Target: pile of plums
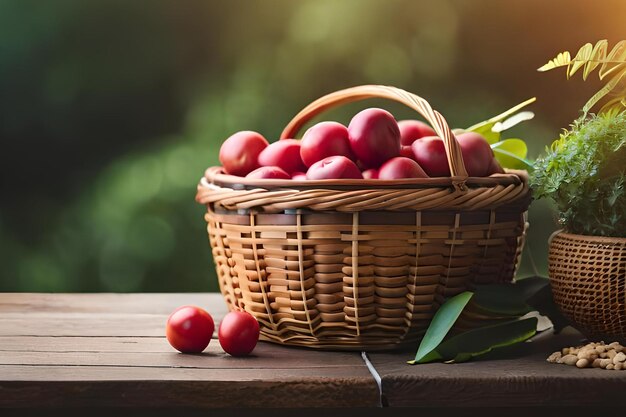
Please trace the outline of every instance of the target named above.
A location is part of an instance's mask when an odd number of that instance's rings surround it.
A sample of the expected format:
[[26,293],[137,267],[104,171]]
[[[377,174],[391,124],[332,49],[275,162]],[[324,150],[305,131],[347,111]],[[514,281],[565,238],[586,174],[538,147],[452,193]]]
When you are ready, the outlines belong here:
[[[370,108],[360,112],[354,116],[347,127],[337,122],[327,121],[316,124],[307,130],[301,140],[283,139],[271,144],[259,133],[248,131],[237,132],[224,142],[220,150],[219,159],[226,173],[253,179],[282,179],[305,180],[340,179],[376,179],[387,180],[451,176],[443,141],[430,126],[418,120],[406,120],[397,122],[389,112],[378,108]],[[488,142],[479,133],[468,132],[455,135],[461,148],[465,166],[470,176],[481,177],[503,172]]]

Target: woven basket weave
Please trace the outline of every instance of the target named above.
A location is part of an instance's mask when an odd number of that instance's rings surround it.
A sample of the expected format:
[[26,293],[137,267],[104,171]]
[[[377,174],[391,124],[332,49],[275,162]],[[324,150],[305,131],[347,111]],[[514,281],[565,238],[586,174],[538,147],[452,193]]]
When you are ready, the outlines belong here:
[[559,232],[551,238],[549,254],[549,272],[554,300],[566,317],[582,332],[593,340],[619,341],[626,342],[626,238],[619,238],[578,235]]
[[452,177],[396,180],[251,180],[224,174],[220,167],[209,168],[199,183],[196,199],[207,207],[206,221],[221,290],[230,309],[249,311],[261,324],[261,339],[291,345],[338,349],[389,349],[419,339],[439,305],[447,298],[478,284],[512,281],[527,225],[526,213],[530,197],[526,171],[509,171],[486,178],[468,178],[458,143],[443,117],[422,98],[390,86],[360,86],[330,94],[313,102],[298,114],[283,131],[281,138],[293,137],[304,124],[321,111],[340,104],[375,97],[398,101],[417,111],[430,123],[444,142]]

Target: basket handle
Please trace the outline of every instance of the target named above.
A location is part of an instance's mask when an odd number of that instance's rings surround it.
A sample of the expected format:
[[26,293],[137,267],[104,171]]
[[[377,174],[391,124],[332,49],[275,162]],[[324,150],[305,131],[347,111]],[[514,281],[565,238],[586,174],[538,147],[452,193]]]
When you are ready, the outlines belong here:
[[418,112],[428,121],[435,131],[443,140],[453,183],[458,189],[465,189],[464,183],[468,176],[463,160],[460,146],[444,117],[438,112],[434,110],[426,100],[416,95],[395,87],[378,85],[362,85],[334,92],[324,96],[312,102],[302,110],[290,121],[281,134],[280,139],[293,138],[303,125],[320,113],[328,109],[343,104],[373,98],[383,98],[399,102]]

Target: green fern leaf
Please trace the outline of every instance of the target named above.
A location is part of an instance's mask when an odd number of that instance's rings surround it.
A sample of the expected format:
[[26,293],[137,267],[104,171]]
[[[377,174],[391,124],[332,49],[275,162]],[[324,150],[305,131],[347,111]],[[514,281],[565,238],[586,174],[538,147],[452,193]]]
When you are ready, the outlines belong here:
[[580,68],[587,64],[592,57],[593,47],[589,42],[582,47],[580,49],[574,58],[571,62],[567,76],[569,78],[575,74]]
[[551,60],[547,63],[538,69],[538,71],[543,72],[556,68],[564,66],[569,66],[571,59],[571,55],[567,50],[558,54],[557,57]]
[[619,83],[623,78],[626,79],[626,67],[623,71],[619,72],[616,76],[610,79],[607,84],[603,87],[591,97],[583,107],[583,113],[587,114],[592,107],[599,101],[613,90]]
[[582,77],[585,81],[589,75],[599,67],[598,74],[600,80],[607,80],[606,84],[587,101],[583,108],[584,116],[600,101],[607,96],[614,97],[600,109],[600,113],[617,109],[623,112],[626,108],[626,85],[622,82],[626,80],[626,40],[619,41],[609,52],[608,40],[600,40],[594,46],[590,43],[583,45],[572,59],[568,51],[561,52],[553,59],[538,69],[538,71],[546,71],[561,67],[567,67],[566,75],[568,79],[582,68]]
[[583,76],[583,80],[587,79],[589,74],[595,70],[600,64],[600,62],[591,59],[595,56],[605,56],[608,48],[608,40],[599,40],[596,44],[592,50],[589,54],[587,59],[584,64]]
[[599,75],[600,79],[603,79],[610,74],[615,71],[619,71],[620,67],[624,69],[624,61],[626,61],[626,40],[621,40],[623,41],[618,42],[609,54],[607,55],[606,62],[602,63],[602,65],[599,71]]

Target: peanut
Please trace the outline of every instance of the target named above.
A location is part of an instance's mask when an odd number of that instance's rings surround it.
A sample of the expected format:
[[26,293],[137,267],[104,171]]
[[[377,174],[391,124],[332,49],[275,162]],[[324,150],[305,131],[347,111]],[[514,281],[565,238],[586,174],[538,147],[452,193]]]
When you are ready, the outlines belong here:
[[583,358],[592,361],[598,357],[597,352],[594,350],[586,350],[578,353],[578,358],[581,359]]
[[581,358],[580,360],[579,358],[575,365],[579,368],[584,368],[589,366],[589,360],[584,358]]
[[574,365],[580,368],[590,367],[607,369],[608,370],[626,370],[626,348],[617,342],[607,344],[603,341],[598,342],[591,342],[585,345],[565,347],[558,351],[552,353],[547,359],[548,362],[565,364],[570,366]]
[[576,355],[572,354],[570,354],[563,356],[561,359],[561,363],[563,363],[567,365],[575,365],[579,359],[578,358]]
[[625,349],[626,348],[617,342],[614,342],[607,346],[609,347],[609,348],[614,350],[618,353],[624,351]]

